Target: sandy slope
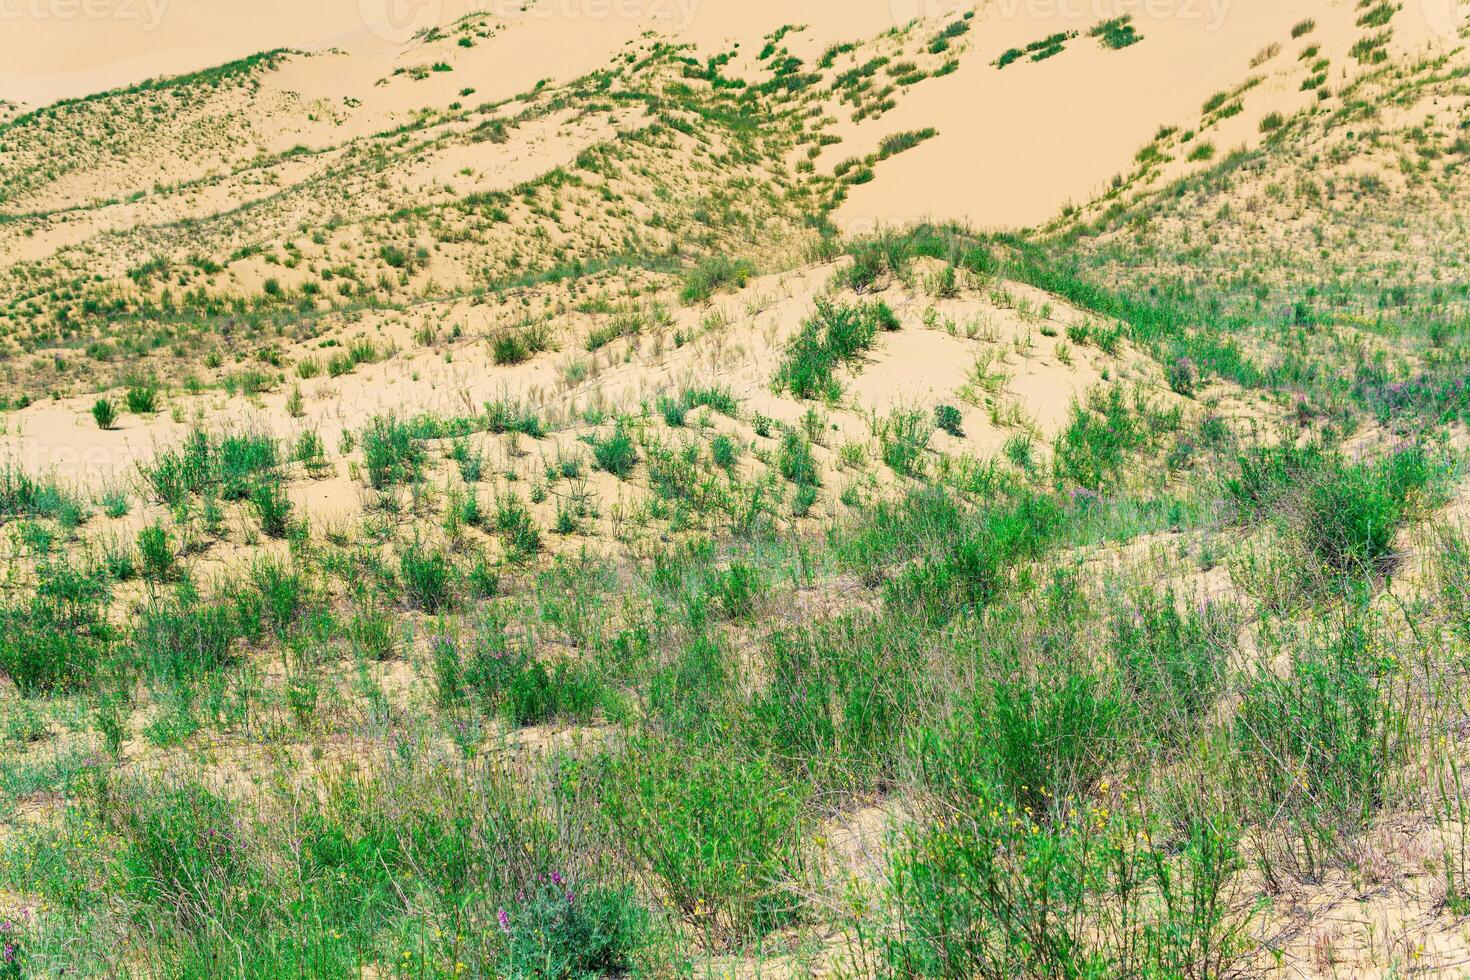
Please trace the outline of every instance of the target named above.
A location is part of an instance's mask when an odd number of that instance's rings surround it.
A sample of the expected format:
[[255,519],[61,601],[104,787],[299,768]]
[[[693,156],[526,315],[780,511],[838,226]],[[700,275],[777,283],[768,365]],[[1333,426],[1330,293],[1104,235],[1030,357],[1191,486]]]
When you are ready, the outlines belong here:
[[[1202,2],[1137,9],[1139,4],[1079,5],[1087,14],[1073,17],[1057,16],[1052,5],[986,4],[962,71],[923,87],[880,122],[850,128],[853,145],[872,145],[890,130],[934,126],[940,136],[893,162],[884,179],[855,189],[838,215],[838,224],[857,230],[925,217],[960,219],[990,227],[1026,227],[1047,221],[1062,205],[1086,203],[1103,191],[1106,179],[1129,170],[1135,153],[1162,125],[1198,126],[1201,104],[1213,94],[1239,84],[1253,72],[1251,59],[1269,43],[1288,47],[1281,64],[1261,68],[1299,68],[1280,95],[1247,99],[1247,113],[1234,118],[1216,139],[1221,148],[1256,144],[1259,119],[1271,110],[1294,111],[1309,103],[1295,83],[1305,68],[1296,62],[1296,49],[1320,42],[1334,56],[1340,75],[1359,11],[1352,3],[1323,3],[1321,0],[1235,0],[1227,5]],[[1120,51],[1107,50],[1085,34],[1098,20],[1097,14],[1131,13],[1143,40]],[[1078,31],[1061,55],[1033,64],[1028,59],[1009,64],[1003,71],[992,66],[1007,48],[1019,47],[1058,31]],[[1434,35],[1423,18],[1404,16],[1404,50],[1445,40]],[[1319,26],[1312,36],[1291,47],[1290,28],[1310,16]],[[854,146],[829,149],[829,158],[837,159],[853,153]]]
[[[444,108],[472,89],[476,101],[512,99],[542,79],[565,80],[599,69],[650,34],[689,43],[702,55],[733,50],[732,72],[752,71],[761,39],[787,23],[806,27],[783,42],[810,64],[832,43],[875,37],[917,15],[938,24],[973,5],[945,0],[543,0],[527,5],[458,0],[331,0],[305,7],[276,0],[243,5],[214,0],[110,0],[138,16],[129,21],[27,17],[0,34],[0,97],[37,104],[168,73],[201,68],[265,48],[285,46],[323,54],[290,60],[265,83],[287,101],[251,126],[258,150],[275,153],[297,144],[320,147],[391,128],[426,107]],[[1163,125],[1196,126],[1205,98],[1239,84],[1254,71],[1250,61],[1269,43],[1286,43],[1293,23],[1313,16],[1340,73],[1357,12],[1353,4],[1315,0],[1183,0],[1162,6],[1104,2],[1066,6],[995,0],[974,6],[979,12],[958,72],[914,87],[890,113],[856,124],[841,114],[833,131],[845,141],[823,153],[825,166],[867,151],[893,131],[935,127],[940,136],[889,164],[880,180],[854,189],[835,219],[850,231],[926,217],[963,219],[988,228],[1044,223],[1065,205],[1092,199],[1112,176],[1130,170],[1134,154]],[[1306,102],[1293,76],[1266,87],[1217,135],[1220,148],[1256,142],[1258,121],[1267,111],[1296,109]],[[428,44],[412,36],[416,27],[454,24],[476,7],[485,26],[474,48]],[[997,55],[1060,30],[1079,33],[1056,58],[994,68]],[[1396,44],[1405,49],[1445,40],[1432,26],[1453,14],[1415,7],[1403,16]],[[1086,32],[1106,16],[1131,12],[1143,41],[1121,50],[1106,50]],[[400,72],[433,62],[453,69],[410,82]],[[1271,70],[1299,68],[1290,49]]]
[[422,28],[449,24],[466,15],[483,12],[495,21],[525,28],[516,35],[516,57],[499,61],[493,72],[516,79],[519,85],[592,68],[625,43],[650,30],[708,47],[730,40],[752,41],[787,22],[809,24],[815,37],[866,36],[896,25],[896,7],[885,0],[799,0],[795,3],[776,0],[540,0],[531,4],[501,0],[317,0],[308,4],[285,0],[95,0],[86,8],[26,3],[8,6],[0,43],[0,97],[41,105],[159,76],[198,70],[277,46],[317,51],[337,47],[368,56],[390,54]]

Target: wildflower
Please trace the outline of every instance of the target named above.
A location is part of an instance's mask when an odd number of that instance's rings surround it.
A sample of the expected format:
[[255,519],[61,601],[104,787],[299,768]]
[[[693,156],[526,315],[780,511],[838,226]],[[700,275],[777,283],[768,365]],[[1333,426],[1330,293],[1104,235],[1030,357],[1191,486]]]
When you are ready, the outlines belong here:
[[510,933],[510,922],[509,915],[503,907],[498,910],[497,918],[501,929],[506,933]]
[[563,883],[563,878],[559,872],[553,872],[551,875],[551,880],[554,885],[561,886]]

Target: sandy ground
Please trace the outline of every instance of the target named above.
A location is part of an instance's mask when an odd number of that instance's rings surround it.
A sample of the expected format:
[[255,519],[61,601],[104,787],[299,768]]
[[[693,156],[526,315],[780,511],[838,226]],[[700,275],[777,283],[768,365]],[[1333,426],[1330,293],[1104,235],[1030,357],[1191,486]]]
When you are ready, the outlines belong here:
[[[742,48],[749,59],[767,34],[788,23],[805,29],[784,39],[793,54],[810,61],[835,42],[872,38],[919,15],[936,24],[967,9],[978,11],[958,71],[918,86],[890,112],[858,123],[839,116],[834,132],[844,140],[821,157],[827,166],[870,149],[892,132],[934,126],[940,135],[887,164],[880,180],[855,188],[834,218],[849,233],[926,217],[964,220],[984,228],[1042,224],[1064,206],[1091,200],[1113,176],[1132,170],[1134,154],[1164,125],[1189,130],[1202,124],[1200,107],[1208,97],[1258,75],[1263,81],[1245,100],[1245,112],[1206,128],[1219,151],[1257,142],[1261,117],[1311,104],[1298,84],[1310,63],[1296,60],[1297,49],[1312,41],[1332,58],[1334,80],[1346,71],[1357,11],[1353,4],[1314,0],[1194,0],[1143,6],[1121,0],[1069,6],[1001,0],[976,5],[940,0],[543,0],[526,5],[480,0],[331,0],[304,6],[277,0],[239,4],[218,0],[96,0],[72,17],[67,0],[11,0],[16,6],[0,34],[0,98],[36,106],[281,46],[330,55],[291,61],[270,83],[307,104],[337,108],[332,126],[290,125],[260,136],[263,150],[377,132],[425,105],[446,105],[468,88],[480,99],[512,98],[540,79],[563,80],[595,70],[649,33],[690,44],[705,54]],[[412,85],[381,83],[422,54],[415,32],[441,24],[447,31],[467,15],[484,21],[487,36],[472,49],[434,49],[454,70]],[[1405,53],[1448,43],[1461,12],[1455,0],[1430,0],[1399,17],[1394,44]],[[1036,63],[1024,58],[999,71],[993,63],[1002,52],[1059,31],[1078,33],[1059,55]],[[1130,13],[1143,40],[1121,50],[1107,50],[1086,32],[1102,19]],[[1292,25],[1311,16],[1318,30],[1297,44],[1289,37]],[[1254,60],[1270,44],[1281,44],[1283,53],[1259,66]],[[1196,167],[1180,154],[1161,177]]]

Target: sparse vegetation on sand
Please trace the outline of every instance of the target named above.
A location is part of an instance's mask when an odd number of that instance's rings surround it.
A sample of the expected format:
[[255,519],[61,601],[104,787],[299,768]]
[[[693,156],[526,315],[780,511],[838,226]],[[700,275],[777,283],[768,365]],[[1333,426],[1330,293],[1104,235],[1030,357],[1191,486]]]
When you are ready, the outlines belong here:
[[1051,978],[1452,974],[1465,959],[1470,538],[1465,534],[1470,284],[1465,265],[1467,52],[1405,53],[1395,5],[1367,3],[1236,38],[1239,77],[1188,95],[1189,117],[1120,152],[1126,172],[1041,227],[1001,234],[941,220],[842,234],[867,195],[904,204],[890,172],[948,159],[958,134],[912,94],[979,78],[1014,94],[1072,61],[1147,67],[1144,14],[1050,33],[995,60],[986,13],[918,19],[866,40],[788,24],[711,51],[652,33],[618,43],[597,71],[502,92],[506,50],[538,19],[476,14],[422,32],[349,98],[307,97],[361,67],[353,52],[284,53],[0,118],[0,557],[0,976],[502,978],[680,977]]

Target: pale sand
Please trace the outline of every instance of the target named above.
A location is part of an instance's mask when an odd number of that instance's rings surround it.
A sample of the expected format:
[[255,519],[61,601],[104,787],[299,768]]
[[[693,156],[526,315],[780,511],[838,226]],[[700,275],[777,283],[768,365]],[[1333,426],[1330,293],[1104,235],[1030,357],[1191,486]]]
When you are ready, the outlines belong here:
[[[851,233],[927,218],[961,220],[983,228],[1043,224],[1066,205],[1092,200],[1113,176],[1131,171],[1135,153],[1163,126],[1198,128],[1203,100],[1258,74],[1264,82],[1245,96],[1245,111],[1201,135],[1221,152],[1259,142],[1261,117],[1308,107],[1315,97],[1298,89],[1307,66],[1295,57],[1301,46],[1317,42],[1332,60],[1334,82],[1351,66],[1345,50],[1356,35],[1354,5],[1307,0],[1197,1],[1170,11],[1132,4],[1058,5],[995,1],[978,5],[971,32],[956,46],[962,69],[914,87],[892,111],[856,124],[841,110],[834,131],[844,139],[819,157],[819,167],[867,153],[892,132],[934,127],[939,136],[881,165],[879,180],[853,188],[834,220]],[[331,0],[306,7],[274,0],[243,5],[217,0],[169,0],[151,31],[144,0],[136,1],[137,22],[24,17],[0,32],[0,97],[36,105],[284,45],[320,55],[290,60],[265,83],[296,106],[255,121],[253,152],[276,152],[298,144],[321,148],[392,128],[426,106],[444,108],[471,88],[476,102],[513,98],[541,80],[563,81],[607,65],[618,54],[652,35],[689,43],[701,54],[740,50],[731,72],[749,71],[764,36],[786,24],[805,25],[782,42],[809,63],[834,41],[867,39],[925,13],[924,34],[971,6],[946,0],[755,0],[541,0],[522,12],[520,4],[492,3],[483,18],[490,35],[471,48],[406,39],[384,24],[388,0]],[[1121,51],[1107,50],[1085,32],[1115,8],[1132,12],[1143,41]],[[1413,9],[1396,24],[1395,48],[1409,52],[1446,43],[1430,10]],[[1036,64],[1025,58],[999,71],[991,65],[998,54],[1056,31],[1079,31],[1061,54]],[[406,23],[452,25],[479,4],[456,0],[401,0]],[[110,189],[91,173],[57,183],[35,208],[63,206]],[[230,165],[227,150],[220,158],[169,162],[155,180],[181,180]],[[445,61],[454,69],[411,83],[393,72],[431,61]],[[42,246],[75,243],[86,231],[76,226],[50,229]],[[1169,178],[1197,166],[1180,151],[1154,177]],[[1298,43],[1289,39],[1291,25],[1310,15],[1318,30]],[[1283,45],[1283,54],[1255,69],[1251,58],[1272,42]],[[95,230],[132,224],[132,214],[103,218]]]

